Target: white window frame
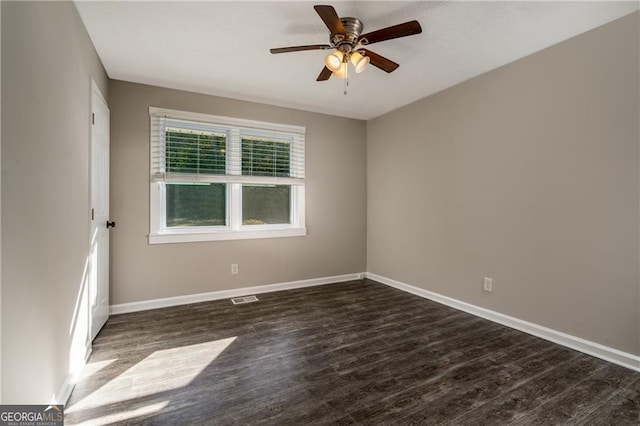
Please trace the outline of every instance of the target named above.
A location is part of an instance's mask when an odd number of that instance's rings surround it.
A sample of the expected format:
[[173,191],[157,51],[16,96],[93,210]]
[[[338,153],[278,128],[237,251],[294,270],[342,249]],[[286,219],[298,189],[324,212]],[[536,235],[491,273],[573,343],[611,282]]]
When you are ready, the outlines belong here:
[[[150,221],[149,244],[176,243],[284,237],[306,236],[305,215],[305,199],[304,166],[296,172],[296,177],[287,178],[252,176],[242,176],[240,170],[230,171],[227,160],[227,174],[214,177],[213,183],[223,183],[227,185],[226,196],[227,222],[226,226],[204,227],[166,227],[166,184],[167,174],[162,172],[159,162],[164,153],[159,150],[161,142],[158,136],[160,132],[159,121],[163,118],[201,122],[227,131],[230,136],[234,132],[238,142],[232,142],[231,138],[227,138],[227,156],[234,155],[241,160],[240,153],[231,151],[241,149],[241,134],[264,136],[273,136],[275,132],[279,137],[289,139],[301,153],[301,159],[304,164],[304,138],[306,131],[305,127],[264,122],[159,108],[151,106],[149,110],[150,120]],[[242,225],[242,184],[262,184],[290,185],[291,189],[290,224]],[[175,175],[171,181],[176,181]]]

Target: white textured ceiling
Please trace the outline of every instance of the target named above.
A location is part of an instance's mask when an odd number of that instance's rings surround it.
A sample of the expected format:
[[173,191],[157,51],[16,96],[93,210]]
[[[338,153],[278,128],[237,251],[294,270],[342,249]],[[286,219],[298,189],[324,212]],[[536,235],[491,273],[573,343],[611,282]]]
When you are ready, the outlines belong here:
[[[116,79],[204,93],[362,119],[370,119],[550,46],[637,10],[639,2],[402,2],[398,1],[266,2],[187,2],[76,1],[77,8],[109,76]],[[370,65],[361,75],[352,73],[347,96],[343,95],[344,80],[333,78],[325,82],[315,82],[327,51],[320,50],[271,55],[268,49],[275,47],[328,43],[328,31],[313,8],[313,4],[332,4],[340,16],[356,17],[363,21],[366,32],[415,19],[419,21],[423,29],[423,34],[372,44],[369,49],[401,64],[395,72],[388,74]]]

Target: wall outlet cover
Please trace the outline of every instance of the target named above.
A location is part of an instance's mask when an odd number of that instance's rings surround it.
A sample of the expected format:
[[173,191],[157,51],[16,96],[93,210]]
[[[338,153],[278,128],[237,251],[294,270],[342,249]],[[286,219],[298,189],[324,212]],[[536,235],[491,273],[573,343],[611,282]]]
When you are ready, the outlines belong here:
[[488,292],[492,292],[492,278],[489,278],[485,277],[484,280],[483,287],[484,291]]

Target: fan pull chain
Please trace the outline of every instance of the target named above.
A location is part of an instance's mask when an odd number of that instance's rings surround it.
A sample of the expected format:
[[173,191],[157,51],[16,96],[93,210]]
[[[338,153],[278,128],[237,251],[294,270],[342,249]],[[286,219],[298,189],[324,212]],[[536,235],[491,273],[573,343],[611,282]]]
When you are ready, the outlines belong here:
[[346,65],[345,76],[345,85],[343,94],[346,96],[347,95],[347,91],[349,84],[349,69],[348,62],[345,61]]

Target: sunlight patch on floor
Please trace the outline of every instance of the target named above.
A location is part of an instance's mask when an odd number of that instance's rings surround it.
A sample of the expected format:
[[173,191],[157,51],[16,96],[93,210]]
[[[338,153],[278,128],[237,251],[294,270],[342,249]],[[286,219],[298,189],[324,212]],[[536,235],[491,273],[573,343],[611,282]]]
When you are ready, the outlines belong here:
[[162,401],[134,409],[123,412],[120,412],[91,419],[78,424],[78,425],[89,426],[109,425],[116,422],[120,422],[139,417],[155,413],[160,411],[168,405],[170,401]]
[[[201,373],[229,346],[233,343],[237,336],[229,338],[197,344],[160,350],[155,351],[72,406],[65,411],[69,414],[89,409],[124,402],[130,405],[133,400],[176,389],[187,385]],[[110,363],[115,360],[111,360],[89,364],[86,366],[96,372],[106,367],[103,363]],[[89,371],[85,371],[82,378],[88,378]]]
[[116,359],[108,359],[110,360],[99,361],[86,364],[82,372],[82,377],[90,377],[97,373],[104,368],[116,361]]

